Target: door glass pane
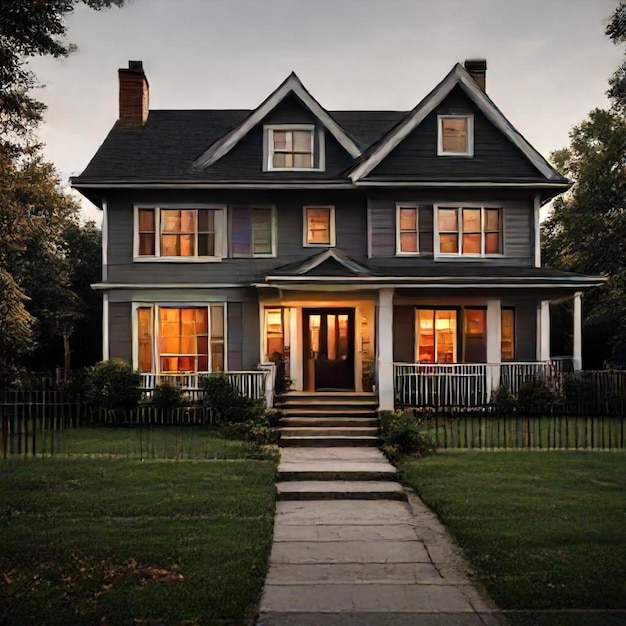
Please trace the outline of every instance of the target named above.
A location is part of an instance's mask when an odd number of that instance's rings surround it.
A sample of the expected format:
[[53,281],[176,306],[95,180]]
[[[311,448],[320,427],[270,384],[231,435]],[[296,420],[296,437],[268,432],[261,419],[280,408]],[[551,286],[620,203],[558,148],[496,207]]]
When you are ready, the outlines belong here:
[[338,316],[338,325],[339,335],[338,348],[339,360],[348,360],[349,338],[349,322],[348,324],[349,317],[346,313]]
[[330,360],[337,360],[337,316],[331,314],[327,316],[327,358]]
[[309,318],[310,347],[311,351],[315,352],[319,352],[319,335],[321,319],[321,315],[310,315]]

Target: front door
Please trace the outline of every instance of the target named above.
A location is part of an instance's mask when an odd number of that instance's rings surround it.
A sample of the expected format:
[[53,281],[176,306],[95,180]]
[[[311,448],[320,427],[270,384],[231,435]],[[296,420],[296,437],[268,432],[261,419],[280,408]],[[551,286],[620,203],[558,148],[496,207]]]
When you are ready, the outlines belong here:
[[350,308],[303,309],[304,347],[304,361],[305,385],[307,390],[320,390],[333,389],[354,390],[354,346],[355,342],[354,331],[354,309]]

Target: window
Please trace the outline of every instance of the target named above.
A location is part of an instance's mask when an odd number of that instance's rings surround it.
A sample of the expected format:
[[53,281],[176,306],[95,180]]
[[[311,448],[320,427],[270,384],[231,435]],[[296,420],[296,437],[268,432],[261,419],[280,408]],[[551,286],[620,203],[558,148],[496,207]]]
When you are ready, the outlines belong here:
[[498,255],[502,254],[502,209],[487,207],[441,207],[437,208],[437,225],[438,245],[437,250],[439,255],[462,255],[477,256]]
[[457,311],[441,309],[417,309],[416,346],[417,362],[422,363],[457,363]]
[[153,258],[183,260],[194,260],[221,259],[223,252],[223,207],[190,208],[172,207],[136,207],[135,223],[136,227],[135,250],[134,258],[145,260]]
[[407,254],[407,255],[428,253],[432,254],[433,250],[432,237],[432,207],[420,207],[416,205],[396,205],[396,253],[400,255]]
[[513,308],[501,308],[501,357],[503,361],[512,360],[515,358],[515,313]]
[[266,257],[276,256],[275,214],[273,207],[259,207],[235,206],[230,209],[231,219],[231,255],[235,258]]
[[303,224],[304,228],[303,239],[303,245],[311,247],[319,246],[324,247],[335,247],[335,239],[334,207],[330,206],[304,207]]
[[469,363],[485,363],[487,359],[487,333],[486,329],[487,325],[486,320],[487,311],[483,308],[468,308],[464,310],[464,347],[465,351],[464,360]]
[[219,372],[225,369],[225,308],[223,304],[218,305],[181,307],[153,305],[137,307],[138,369],[142,372],[174,373],[183,372]]
[[473,116],[469,115],[440,115],[438,118],[438,156],[473,156]]
[[264,149],[265,153],[264,166],[264,171],[287,170],[324,170],[324,150],[323,133],[320,129],[317,133],[314,125],[306,124],[297,125],[278,125],[266,126],[264,132]]

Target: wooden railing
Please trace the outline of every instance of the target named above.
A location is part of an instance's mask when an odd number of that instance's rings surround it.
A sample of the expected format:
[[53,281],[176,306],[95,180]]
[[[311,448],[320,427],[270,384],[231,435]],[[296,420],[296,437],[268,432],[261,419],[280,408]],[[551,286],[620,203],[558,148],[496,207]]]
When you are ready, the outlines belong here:
[[[231,371],[223,373],[241,395],[257,400],[266,399],[266,380],[270,374],[267,368],[257,370],[247,371]],[[199,389],[200,378],[212,374],[209,372],[199,372],[195,373],[170,373],[164,374],[142,373],[142,389],[149,391],[154,389],[158,384],[169,384],[180,387],[184,391],[194,391]]]
[[490,403],[492,392],[502,383],[513,393],[517,393],[521,384],[533,380],[540,380],[548,382],[554,371],[551,364],[543,362],[524,362],[496,364],[424,364],[394,363],[394,375],[396,400],[399,406],[429,407],[479,407]]

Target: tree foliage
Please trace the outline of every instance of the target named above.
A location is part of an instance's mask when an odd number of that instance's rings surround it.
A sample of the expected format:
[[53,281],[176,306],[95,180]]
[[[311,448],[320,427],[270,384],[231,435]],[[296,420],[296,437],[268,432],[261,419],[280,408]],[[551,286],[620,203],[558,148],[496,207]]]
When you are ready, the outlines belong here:
[[621,341],[626,340],[626,192],[624,162],[624,147],[626,143],[626,117],[617,109],[608,111],[596,109],[570,132],[570,147],[553,154],[553,160],[561,172],[575,182],[571,190],[554,202],[553,213],[543,222],[542,233],[543,254],[546,264],[563,270],[609,276],[608,282],[585,297],[586,364],[597,366],[610,357],[611,348]]
[[[608,37],[617,45],[626,43],[626,3],[620,2],[610,17],[605,31]],[[610,80],[610,88],[608,94],[612,99],[616,107],[626,110],[626,58],[618,69],[613,75]]]

